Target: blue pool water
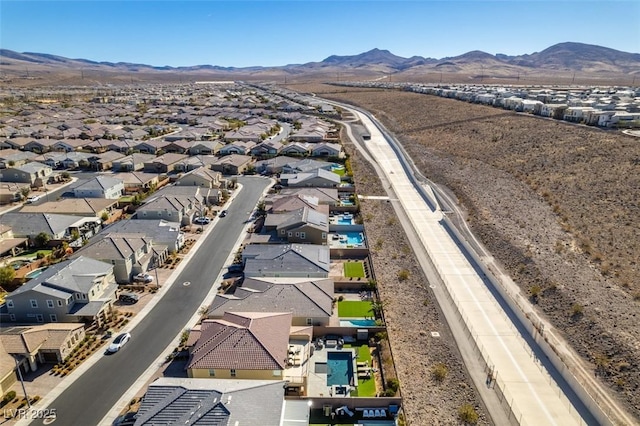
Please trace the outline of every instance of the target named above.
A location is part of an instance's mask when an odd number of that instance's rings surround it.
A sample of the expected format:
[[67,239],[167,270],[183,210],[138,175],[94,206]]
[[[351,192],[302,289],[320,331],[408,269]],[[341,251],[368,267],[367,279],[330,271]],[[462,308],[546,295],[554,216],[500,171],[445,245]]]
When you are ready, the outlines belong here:
[[371,327],[376,326],[376,322],[375,320],[367,319],[352,319],[350,320],[340,320],[340,326],[345,327]]
[[349,385],[353,376],[353,371],[352,352],[329,352],[327,355],[327,386],[338,385]]
[[44,267],[44,268],[37,269],[25,275],[25,278],[30,279],[34,278],[38,276],[44,272],[47,268],[48,267]]
[[359,232],[348,232],[346,233],[347,239],[347,244],[352,245],[362,245],[364,241],[363,235]]
[[346,219],[342,217],[338,219],[337,224],[345,225],[349,225],[353,224],[353,220],[350,218]]

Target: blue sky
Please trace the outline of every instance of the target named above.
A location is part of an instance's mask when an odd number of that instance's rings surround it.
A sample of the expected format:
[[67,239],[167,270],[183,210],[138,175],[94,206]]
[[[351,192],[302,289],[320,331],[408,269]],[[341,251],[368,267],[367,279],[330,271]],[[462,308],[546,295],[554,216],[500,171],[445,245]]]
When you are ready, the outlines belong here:
[[214,65],[243,67],[252,65],[273,66],[320,61],[331,55],[355,55],[375,48],[386,49],[399,56],[408,57],[415,55],[437,58],[459,55],[473,50],[514,55],[540,51],[556,43],[570,41],[594,44],[640,54],[640,1],[593,0],[557,1],[419,1],[333,1],[329,0],[299,1],[144,1],[22,1],[0,0],[0,47],[20,52],[34,52],[101,61],[141,63],[158,66]]

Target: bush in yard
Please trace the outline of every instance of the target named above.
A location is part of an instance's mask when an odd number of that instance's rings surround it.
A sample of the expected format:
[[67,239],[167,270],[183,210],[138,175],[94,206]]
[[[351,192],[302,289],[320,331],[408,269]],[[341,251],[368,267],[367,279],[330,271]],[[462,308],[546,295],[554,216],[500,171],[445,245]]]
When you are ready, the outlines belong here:
[[16,392],[12,390],[12,391],[7,392],[3,397],[1,403],[2,407],[3,406],[7,404],[13,400],[16,396]]
[[387,389],[393,390],[394,396],[397,391],[399,387],[399,383],[398,379],[393,378],[387,380],[386,385]]
[[408,270],[404,269],[398,272],[398,280],[401,281],[406,281],[409,277],[410,274]]

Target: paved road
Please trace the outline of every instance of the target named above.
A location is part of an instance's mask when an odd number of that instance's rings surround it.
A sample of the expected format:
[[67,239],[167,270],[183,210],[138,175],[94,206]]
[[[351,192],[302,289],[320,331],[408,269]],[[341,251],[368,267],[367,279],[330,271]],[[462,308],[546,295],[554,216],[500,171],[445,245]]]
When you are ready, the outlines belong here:
[[[513,410],[511,418],[523,424],[541,424],[558,425],[587,423],[595,424],[594,419],[575,397],[570,399],[578,407],[573,407],[548,373],[531,354],[531,350],[522,339],[519,332],[505,315],[480,276],[442,224],[442,214],[434,205],[434,194],[419,181],[409,166],[392,146],[388,134],[382,132],[370,116],[355,111],[354,113],[368,129],[372,139],[366,142],[367,149],[398,199],[411,224],[413,231],[429,254],[429,259],[437,271],[446,292],[456,305],[461,317],[469,330],[468,334],[476,341],[483,358],[497,375],[498,388],[504,393]],[[419,192],[419,188],[426,189],[429,195]]]
[[[120,352],[102,358],[59,395],[48,407],[57,409],[56,425],[97,425],[122,396],[156,359],[182,330],[189,326],[188,320],[197,312],[219,274],[245,225],[248,215],[255,207],[269,183],[267,179],[256,177],[239,177],[238,182],[244,185],[229,208],[227,217],[221,219],[178,276],[173,285],[142,321],[131,331],[132,339]],[[191,282],[187,287],[183,282]]]

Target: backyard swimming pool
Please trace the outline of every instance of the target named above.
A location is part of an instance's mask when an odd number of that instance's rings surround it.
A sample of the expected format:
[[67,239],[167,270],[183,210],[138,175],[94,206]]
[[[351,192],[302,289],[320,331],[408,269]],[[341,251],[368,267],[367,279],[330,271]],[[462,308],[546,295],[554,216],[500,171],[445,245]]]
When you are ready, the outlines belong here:
[[33,271],[32,271],[25,275],[25,278],[30,279],[34,278],[38,276],[44,272],[47,268],[48,267],[42,267],[44,268],[37,269]]
[[364,242],[364,237],[362,233],[358,232],[347,232],[345,233],[346,237],[346,243],[350,245],[362,245]]
[[345,352],[329,352],[327,355],[327,378],[326,380],[327,386],[340,385],[350,385],[353,379],[353,361],[352,359],[353,355],[351,351]]
[[343,327],[371,327],[376,326],[376,322],[375,320],[367,319],[352,319],[350,320],[340,320],[340,326]]

